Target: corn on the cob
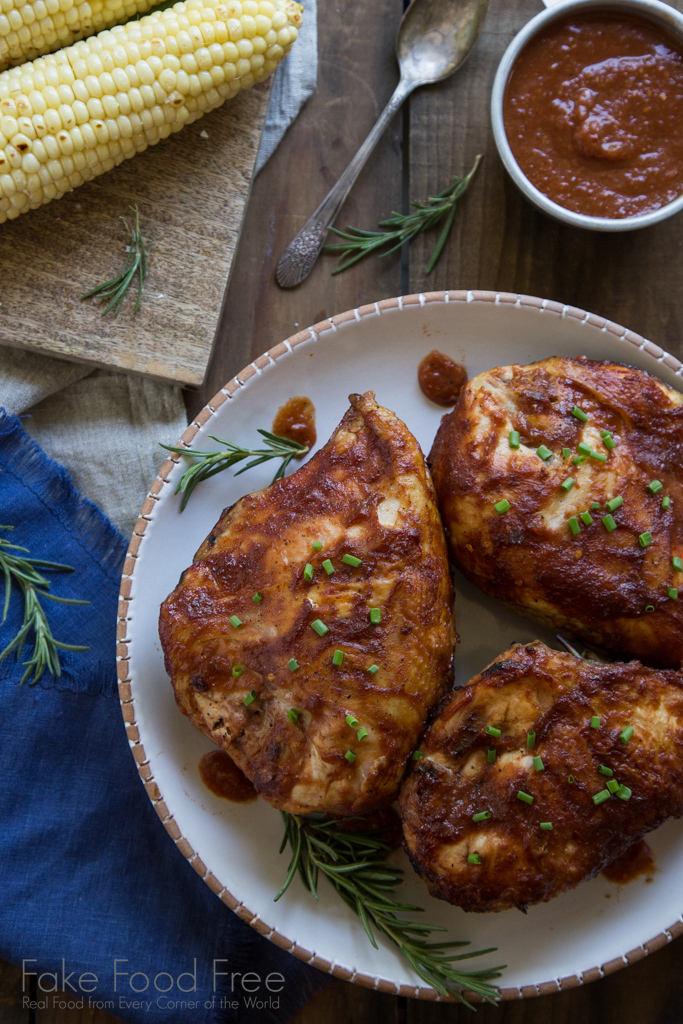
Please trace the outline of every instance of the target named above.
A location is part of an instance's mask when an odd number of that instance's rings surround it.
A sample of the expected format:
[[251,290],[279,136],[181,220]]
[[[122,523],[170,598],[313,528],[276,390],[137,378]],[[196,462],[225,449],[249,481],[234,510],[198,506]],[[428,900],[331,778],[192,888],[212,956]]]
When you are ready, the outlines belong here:
[[187,0],[168,9],[108,30],[56,53],[0,73],[0,223],[54,199],[142,151],[270,74],[290,49],[302,20],[301,6],[293,0]]
[[159,0],[3,0],[0,4],[0,70],[12,65],[20,64],[73,43],[78,40],[130,19],[149,10]]

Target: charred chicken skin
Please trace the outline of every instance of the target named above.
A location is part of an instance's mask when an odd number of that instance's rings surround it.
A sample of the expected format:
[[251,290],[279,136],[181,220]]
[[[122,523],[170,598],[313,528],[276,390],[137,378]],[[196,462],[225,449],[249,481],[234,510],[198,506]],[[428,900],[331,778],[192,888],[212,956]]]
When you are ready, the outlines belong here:
[[226,510],[161,608],[160,633],[167,666],[181,710],[234,759],[259,791],[271,804],[298,815],[318,811],[340,817],[365,813],[395,800],[409,754],[414,750],[430,710],[451,686],[455,632],[452,591],[445,543],[430,476],[416,439],[393,413],[377,405],[372,392],[351,396],[351,407],[330,441],[293,475],[244,498]]
[[683,584],[683,396],[644,371],[613,363],[555,357],[530,365],[493,368],[471,380],[462,391],[456,408],[442,420],[429,459],[454,565],[485,592],[554,631],[561,630],[624,659],[634,657],[654,666],[680,668],[683,657],[683,600],[676,599]]
[[591,877],[668,818],[683,815],[683,672],[645,668],[638,662],[607,664],[586,661],[551,650],[539,642],[513,646],[446,701],[421,743],[423,755],[403,785],[400,798],[405,844],[411,860],[433,895],[470,911],[496,911],[544,902]]

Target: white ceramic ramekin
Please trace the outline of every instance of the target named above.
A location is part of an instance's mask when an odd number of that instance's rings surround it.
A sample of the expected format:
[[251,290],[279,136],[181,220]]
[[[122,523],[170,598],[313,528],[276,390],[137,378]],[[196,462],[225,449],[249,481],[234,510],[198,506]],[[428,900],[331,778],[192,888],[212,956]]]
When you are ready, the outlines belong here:
[[585,215],[567,209],[554,202],[532,184],[522,171],[513,155],[506,136],[503,115],[504,93],[511,70],[521,51],[532,38],[554,21],[561,19],[572,12],[616,11],[645,18],[666,31],[683,45],[683,15],[669,5],[658,0],[562,0],[536,15],[514,38],[503,55],[494,80],[491,104],[492,125],[497,149],[508,172],[526,198],[548,215],[573,226],[607,232],[626,231],[649,226],[664,220],[683,209],[683,194],[659,209],[623,218],[610,218]]

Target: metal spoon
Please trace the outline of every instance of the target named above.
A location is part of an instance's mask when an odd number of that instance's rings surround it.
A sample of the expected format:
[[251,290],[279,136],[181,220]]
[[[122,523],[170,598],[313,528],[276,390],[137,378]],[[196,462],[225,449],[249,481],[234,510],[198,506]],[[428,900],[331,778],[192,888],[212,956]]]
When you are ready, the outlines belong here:
[[453,74],[462,64],[475,44],[484,23],[490,0],[412,0],[399,25],[396,48],[400,71],[400,80],[389,102],[368,136],[338,181],[285,251],[278,262],[275,276],[279,285],[284,288],[300,284],[309,274],[321,250],[328,227],[334,220],[367,159],[390,121],[410,93],[419,86],[443,80]]

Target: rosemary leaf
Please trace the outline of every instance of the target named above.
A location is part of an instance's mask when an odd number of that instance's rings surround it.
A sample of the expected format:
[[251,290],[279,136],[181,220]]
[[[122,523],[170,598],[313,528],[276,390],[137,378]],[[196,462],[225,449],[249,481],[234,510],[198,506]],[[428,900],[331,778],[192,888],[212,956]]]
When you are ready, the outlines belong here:
[[147,273],[147,261],[145,247],[139,224],[139,212],[136,206],[130,208],[135,214],[135,225],[131,227],[125,217],[120,217],[130,234],[130,240],[127,250],[127,257],[122,271],[114,278],[97,286],[81,296],[82,300],[99,297],[110,300],[102,314],[102,318],[111,311],[117,316],[123,301],[134,280],[137,276],[137,296],[133,312],[138,313],[142,295],[143,283]]
[[196,486],[202,481],[251,457],[251,461],[238,470],[235,475],[239,475],[247,470],[277,457],[282,460],[273,478],[273,482],[283,477],[292,459],[306,455],[309,450],[308,446],[287,438],[281,437],[263,429],[257,431],[265,440],[267,447],[262,449],[247,449],[226,440],[210,435],[211,439],[224,446],[223,450],[216,452],[204,452],[159,443],[161,447],[176,454],[190,457],[196,460],[182,475],[174,493],[182,493],[181,512],[185,507]]
[[[57,640],[53,635],[41,603],[42,600],[50,600],[65,604],[88,604],[88,601],[60,597],[50,592],[50,581],[37,569],[44,568],[62,572],[72,572],[73,568],[65,564],[30,558],[27,548],[13,544],[0,535],[0,570],[4,576],[5,588],[2,622],[6,621],[9,609],[13,584],[21,590],[24,600],[24,614],[22,626],[0,653],[0,662],[14,652],[17,661],[21,658],[27,642],[31,636],[33,648],[30,656],[23,664],[25,671],[20,681],[21,686],[32,674],[31,685],[35,684],[47,670],[57,677],[62,674],[58,650],[74,652],[89,650],[86,646],[70,644]],[[12,526],[4,525],[0,530],[13,530]]]
[[275,897],[276,902],[283,896],[298,871],[305,885],[317,899],[316,887],[318,875],[326,877],[339,896],[358,917],[371,944],[377,949],[376,933],[384,934],[401,952],[421,979],[444,996],[453,995],[471,1009],[465,993],[471,993],[494,1005],[499,997],[499,990],[489,982],[500,976],[501,967],[472,971],[460,970],[453,964],[496,951],[492,949],[454,953],[454,949],[469,945],[463,941],[429,942],[425,940],[434,932],[445,931],[443,927],[398,917],[398,913],[421,911],[416,905],[397,902],[392,896],[402,879],[402,870],[388,863],[386,859],[392,848],[380,831],[341,832],[335,820],[304,818],[281,811],[285,827],[281,853],[288,845],[292,852],[284,883]]
[[339,253],[339,264],[332,274],[340,273],[372,253],[384,248],[379,256],[386,256],[410,242],[419,233],[434,227],[443,221],[443,226],[425,271],[426,275],[431,273],[443,250],[455,217],[457,201],[467,189],[482,157],[477,156],[473,167],[464,178],[455,175],[446,189],[434,196],[430,196],[427,202],[415,200],[410,205],[414,208],[406,214],[394,212],[391,217],[379,222],[377,231],[370,231],[348,226],[345,231],[332,227],[328,229],[344,241],[331,245],[326,245],[322,251]]

